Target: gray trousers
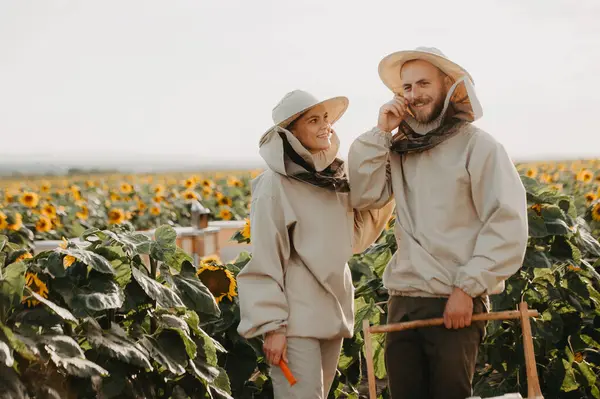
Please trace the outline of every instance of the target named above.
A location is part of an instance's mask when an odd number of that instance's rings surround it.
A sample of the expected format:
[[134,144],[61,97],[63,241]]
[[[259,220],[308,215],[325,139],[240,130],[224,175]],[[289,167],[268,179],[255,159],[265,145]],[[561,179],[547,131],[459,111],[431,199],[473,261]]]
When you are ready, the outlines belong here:
[[342,345],[343,339],[327,340],[321,340],[309,338],[299,338],[289,337],[287,341],[288,367],[298,382],[292,388],[278,366],[271,366],[271,376],[275,399],[326,399],[336,372]]

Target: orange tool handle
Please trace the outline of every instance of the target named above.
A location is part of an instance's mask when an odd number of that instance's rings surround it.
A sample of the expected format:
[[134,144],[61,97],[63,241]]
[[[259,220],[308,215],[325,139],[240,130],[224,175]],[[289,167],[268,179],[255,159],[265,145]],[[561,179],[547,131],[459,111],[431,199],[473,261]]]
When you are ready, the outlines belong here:
[[283,359],[279,361],[279,367],[280,367],[283,373],[290,384],[290,386],[291,386],[295,385],[297,381],[296,380],[292,373]]

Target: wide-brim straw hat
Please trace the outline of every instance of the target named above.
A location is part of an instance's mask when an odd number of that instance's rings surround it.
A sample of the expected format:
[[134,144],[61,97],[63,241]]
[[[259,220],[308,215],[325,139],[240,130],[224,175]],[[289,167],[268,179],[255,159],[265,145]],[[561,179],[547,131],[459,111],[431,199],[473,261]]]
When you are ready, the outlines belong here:
[[272,117],[274,124],[265,133],[269,133],[273,128],[278,126],[285,129],[295,120],[310,109],[320,105],[324,106],[328,114],[328,118],[331,124],[334,124],[347,110],[349,103],[348,97],[342,96],[334,97],[323,100],[320,100],[313,95],[303,90],[295,90],[286,94],[272,110]]
[[378,67],[379,75],[384,84],[394,93],[402,93],[401,67],[407,62],[414,60],[424,60],[434,65],[451,78],[455,82],[465,76],[474,84],[474,80],[465,68],[447,58],[439,49],[432,47],[418,47],[413,50],[405,50],[392,53],[381,60]]

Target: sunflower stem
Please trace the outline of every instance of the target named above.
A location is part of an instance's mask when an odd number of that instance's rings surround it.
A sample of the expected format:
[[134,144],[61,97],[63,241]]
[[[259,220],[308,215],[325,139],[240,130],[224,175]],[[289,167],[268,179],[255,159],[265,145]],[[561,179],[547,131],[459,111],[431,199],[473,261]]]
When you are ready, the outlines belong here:
[[[150,257],[150,272],[152,279],[156,280],[157,278],[157,262],[154,258]],[[151,334],[152,334],[156,331],[157,327],[157,323],[155,318],[154,315],[151,315],[151,322],[150,326],[151,330]],[[156,301],[154,301],[153,304],[153,309],[156,309]]]

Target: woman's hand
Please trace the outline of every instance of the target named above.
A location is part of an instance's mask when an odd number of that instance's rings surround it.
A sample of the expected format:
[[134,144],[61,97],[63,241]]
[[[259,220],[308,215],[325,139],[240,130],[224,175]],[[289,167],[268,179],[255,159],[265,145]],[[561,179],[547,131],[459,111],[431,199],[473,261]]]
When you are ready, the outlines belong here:
[[287,355],[287,339],[285,333],[279,332],[268,332],[263,344],[263,350],[265,354],[267,360],[270,364],[274,365],[278,365],[282,358],[286,363],[288,362]]

